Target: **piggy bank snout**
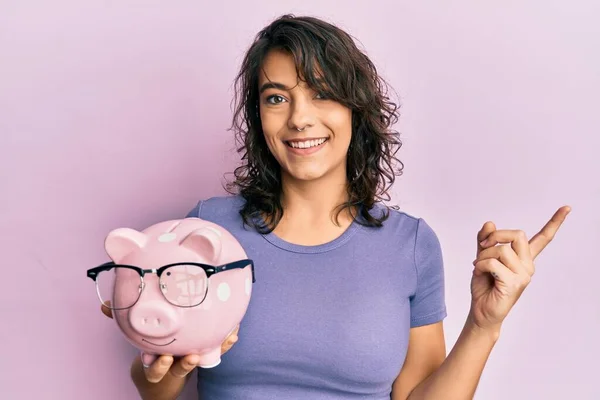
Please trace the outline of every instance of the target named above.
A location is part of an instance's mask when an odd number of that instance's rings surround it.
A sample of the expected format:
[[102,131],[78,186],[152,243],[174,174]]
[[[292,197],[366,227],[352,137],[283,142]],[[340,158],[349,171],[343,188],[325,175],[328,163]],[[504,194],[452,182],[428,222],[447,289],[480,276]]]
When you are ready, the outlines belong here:
[[158,338],[172,336],[181,328],[181,320],[179,316],[172,306],[164,302],[156,301],[149,301],[135,306],[130,310],[128,318],[131,326],[135,331],[141,335],[148,337],[153,337]]

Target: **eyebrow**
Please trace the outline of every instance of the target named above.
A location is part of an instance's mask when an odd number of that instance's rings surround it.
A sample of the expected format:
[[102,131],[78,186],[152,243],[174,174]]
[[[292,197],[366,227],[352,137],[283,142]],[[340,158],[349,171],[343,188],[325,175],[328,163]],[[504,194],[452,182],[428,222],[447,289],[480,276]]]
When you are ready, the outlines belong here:
[[274,82],[266,82],[266,83],[262,85],[259,91],[259,93],[261,93],[262,94],[265,90],[270,89],[288,90],[290,89],[286,86],[280,83]]
[[[262,94],[265,90],[272,89],[276,89],[288,91],[291,90],[290,88],[285,85],[281,83],[275,82],[270,82],[272,81],[264,83],[259,90],[259,94]],[[327,87],[327,82],[323,79],[317,79],[317,82],[321,85],[325,87]]]

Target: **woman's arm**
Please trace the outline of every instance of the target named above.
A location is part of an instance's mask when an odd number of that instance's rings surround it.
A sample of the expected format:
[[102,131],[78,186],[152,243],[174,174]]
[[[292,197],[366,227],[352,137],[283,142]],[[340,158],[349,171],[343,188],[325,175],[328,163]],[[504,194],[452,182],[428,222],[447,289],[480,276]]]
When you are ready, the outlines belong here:
[[[439,342],[443,340],[443,334],[432,338],[439,329],[435,325],[412,329],[406,365],[402,371],[392,390],[392,400],[407,400],[436,399],[461,400],[473,398],[485,365],[493,347],[498,338],[499,332],[485,331],[477,327],[471,322],[469,317],[460,336],[447,358],[440,360]],[[415,355],[419,354],[425,357],[417,361],[409,358],[411,354]],[[434,339],[433,343],[427,344],[425,340]],[[422,329],[425,333],[417,331]]]
[[[471,310],[460,336],[449,355],[436,370],[434,366],[439,360],[439,354],[434,350],[438,345],[426,343],[425,334],[434,334],[434,341],[438,343],[444,339],[442,334],[435,335],[436,325],[411,330],[407,362],[392,389],[392,400],[448,399],[464,400],[473,398],[484,367],[494,346],[498,339],[503,321],[530,282],[535,270],[534,260],[552,240],[570,211],[570,206],[560,208],[543,228],[529,242],[524,232],[515,230],[496,230],[494,223],[486,222],[477,236],[477,257],[473,263],[475,267],[471,284],[472,299]],[[420,354],[424,359],[420,362],[409,360],[410,354]],[[426,377],[429,371],[435,371]]]
[[412,328],[410,329],[408,351],[401,371],[394,383],[392,389],[391,400],[406,400],[415,387],[425,380],[441,366],[446,356],[446,351],[443,327],[443,322],[439,322],[433,324]]

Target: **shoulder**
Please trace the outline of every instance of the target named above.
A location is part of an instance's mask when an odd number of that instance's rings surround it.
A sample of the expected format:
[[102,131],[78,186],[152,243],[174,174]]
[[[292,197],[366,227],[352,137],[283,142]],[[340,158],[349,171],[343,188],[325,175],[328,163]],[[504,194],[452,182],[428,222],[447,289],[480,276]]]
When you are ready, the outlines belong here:
[[440,241],[436,232],[427,220],[420,216],[386,206],[378,202],[375,207],[370,210],[372,216],[380,216],[382,211],[389,213],[388,218],[383,222],[383,226],[379,228],[369,228],[369,234],[372,241],[384,243],[390,246],[394,246],[405,255],[413,259],[417,269],[422,268],[422,265],[432,258],[441,259],[442,255],[442,249]]
[[212,221],[226,219],[239,219],[239,212],[243,206],[245,201],[241,196],[235,195],[224,195],[222,196],[215,196],[199,200],[193,208],[188,213],[185,217],[195,217]]
[[399,236],[407,239],[411,239],[416,243],[418,238],[427,237],[437,237],[435,232],[431,225],[422,217],[408,212],[389,207],[382,203],[376,203],[369,212],[375,217],[380,217],[384,211],[389,214],[387,219],[383,222],[383,226],[380,228],[385,235]]

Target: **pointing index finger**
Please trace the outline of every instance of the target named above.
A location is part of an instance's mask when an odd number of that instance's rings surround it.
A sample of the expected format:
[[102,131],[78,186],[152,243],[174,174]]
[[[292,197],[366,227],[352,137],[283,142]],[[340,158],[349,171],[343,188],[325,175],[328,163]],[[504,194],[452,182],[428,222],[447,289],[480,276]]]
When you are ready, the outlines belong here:
[[571,210],[570,206],[564,206],[559,208],[552,217],[537,234],[533,236],[529,242],[532,255],[533,258],[537,257],[543,250],[553,239],[558,230]]

